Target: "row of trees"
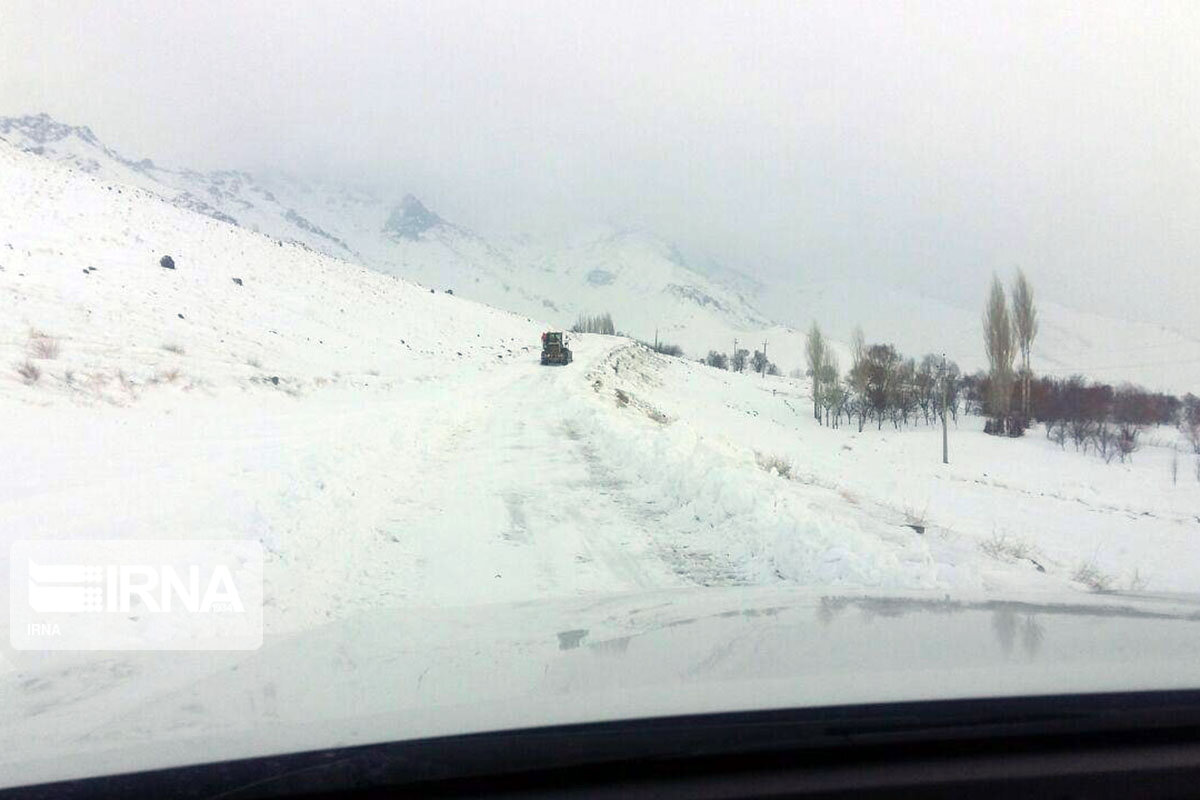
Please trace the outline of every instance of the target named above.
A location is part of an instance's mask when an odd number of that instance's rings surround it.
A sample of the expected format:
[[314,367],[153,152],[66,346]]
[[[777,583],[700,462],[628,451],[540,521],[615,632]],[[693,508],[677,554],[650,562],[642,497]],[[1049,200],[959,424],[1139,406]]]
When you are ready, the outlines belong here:
[[641,344],[645,345],[655,352],[666,355],[673,356],[682,357],[684,354],[683,348],[678,345],[668,343],[660,341],[656,341],[652,343],[639,340]]
[[[1039,329],[1033,289],[1023,272],[1018,271],[1008,292],[994,276],[983,315],[983,339],[990,369],[964,377],[954,362],[930,353],[918,360],[905,357],[890,344],[866,344],[861,328],[856,328],[851,343],[851,365],[843,375],[838,357],[814,321],[807,335],[805,351],[807,371],[794,370],[793,377],[811,376],[814,419],[833,428],[857,419],[859,432],[871,418],[880,429],[887,420],[897,427],[923,421],[929,425],[948,415],[956,424],[961,404],[965,403],[967,412],[986,416],[985,433],[1020,437],[1034,420],[1045,424],[1047,437],[1064,447],[1068,441],[1083,452],[1092,450],[1107,461],[1129,459],[1138,449],[1141,432],[1149,425],[1177,425],[1192,450],[1200,456],[1200,398],[1190,394],[1182,398],[1128,384],[1112,385],[1090,382],[1079,375],[1066,378],[1035,377],[1031,365],[1032,346]],[[779,375],[779,370],[762,351],[737,348],[732,355],[712,350],[700,361],[718,369]],[[610,313],[593,316],[581,315],[572,331],[616,334]],[[673,355],[683,355],[680,347],[656,343],[654,350]]]
[[[985,349],[989,364],[987,410],[990,420],[984,432],[999,435],[1021,436],[1030,420],[1031,355],[1032,345],[1038,331],[1038,317],[1033,298],[1033,291],[1022,270],[1018,272],[1011,288],[1011,307],[1000,280],[994,276],[983,316],[983,330]],[[1015,373],[1013,367],[1017,354],[1021,356],[1021,367]],[[1013,403],[1013,386],[1018,387],[1019,402]]]
[[[1145,427],[1152,425],[1178,425],[1200,455],[1200,403],[1192,394],[1182,399],[1167,394],[1150,392],[1131,384],[1112,385],[1090,382],[1081,376],[1059,379],[1044,377],[1035,379],[1030,363],[1032,344],[1038,332],[1038,316],[1032,288],[1022,271],[1018,271],[1007,296],[999,279],[994,276],[983,316],[983,337],[990,371],[968,380],[968,388],[981,413],[988,415],[985,432],[998,435],[1020,436],[1035,419],[1045,424],[1047,436],[1064,447],[1068,440],[1085,453],[1091,448],[1108,463],[1114,459],[1127,460],[1139,449],[1139,438]],[[1013,370],[1017,354],[1021,359],[1019,368]]]
[[[593,333],[611,335],[624,335],[616,329],[611,313],[605,312],[597,315],[580,314],[570,330],[575,333]],[[646,341],[636,340],[658,353],[673,356],[683,356],[684,352],[681,346],[660,341],[656,338],[655,342],[651,343]]]
[[593,333],[615,335],[616,331],[612,317],[610,313],[606,312],[598,315],[587,315],[581,314],[570,330],[576,333]]
[[[575,333],[593,333],[611,335],[622,335],[616,328],[610,312],[594,315],[580,314],[570,330]],[[659,341],[656,339],[654,343],[638,340],[642,344],[659,353],[672,356],[681,356],[685,353],[680,346]]]
[[[962,376],[957,364],[930,353],[919,360],[903,357],[892,344],[866,344],[861,328],[854,332],[850,370],[843,374],[837,355],[814,322],[806,339],[807,371],[795,370],[792,377],[811,376],[813,385],[813,415],[818,422],[833,427],[857,422],[860,432],[871,418],[879,428],[889,421],[896,428],[921,421],[932,425],[946,412],[956,423],[961,403]],[[711,367],[739,372],[750,370],[769,375],[782,374],[762,351],[738,348],[731,356],[712,349],[702,361]]]
[[738,372],[744,372],[748,369],[756,373],[770,375],[781,375],[780,371],[776,364],[770,362],[762,351],[754,350],[752,355],[748,349],[737,348],[731,358],[725,353],[712,350],[701,361],[711,367]]
[[837,356],[823,336],[818,325],[814,323],[808,333],[805,350],[808,375],[812,378],[814,419],[836,428],[844,415],[848,425],[857,417],[858,430],[862,431],[868,419],[874,417],[878,430],[888,420],[897,428],[920,420],[929,425],[948,413],[956,422],[960,404],[961,375],[956,363],[934,354],[927,354],[919,360],[903,357],[892,344],[866,344],[861,328],[856,328],[851,342],[851,364],[847,373],[842,375]]
[[[1127,383],[1117,386],[1089,381],[1080,375],[1061,379],[1047,376],[1029,380],[1027,419],[1044,423],[1047,437],[1064,447],[1070,441],[1081,452],[1093,451],[1108,462],[1114,459],[1127,460],[1139,449],[1139,437],[1146,427],[1154,425],[1177,425],[1194,451],[1200,455],[1200,399],[1190,393],[1182,398],[1159,392],[1150,392],[1141,387]],[[991,406],[996,394],[990,375],[981,371],[964,379],[964,390],[968,409],[995,418]],[[1011,386],[1010,405],[1015,407],[1022,399],[1020,385]]]

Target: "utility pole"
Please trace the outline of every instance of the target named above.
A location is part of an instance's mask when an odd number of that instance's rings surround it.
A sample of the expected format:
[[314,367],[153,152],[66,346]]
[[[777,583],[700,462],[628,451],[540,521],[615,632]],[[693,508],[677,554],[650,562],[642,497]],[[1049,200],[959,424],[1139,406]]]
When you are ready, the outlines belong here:
[[734,368],[734,361],[736,360],[737,350],[738,341],[736,336],[733,341],[733,351],[731,355],[730,365],[730,369],[734,371],[741,371]]
[[943,464],[948,464],[948,425],[947,421],[948,409],[948,383],[945,353],[942,357],[941,376],[941,409],[943,441],[942,455],[943,459]]
[[764,340],[763,345],[763,350],[762,377],[765,378],[767,367],[768,362],[767,357],[767,342],[768,341]]

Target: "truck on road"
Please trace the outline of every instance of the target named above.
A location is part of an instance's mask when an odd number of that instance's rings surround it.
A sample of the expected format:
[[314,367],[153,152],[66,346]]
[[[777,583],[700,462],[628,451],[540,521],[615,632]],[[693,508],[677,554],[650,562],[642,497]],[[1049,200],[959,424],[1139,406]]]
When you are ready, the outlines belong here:
[[572,352],[567,346],[567,341],[563,332],[543,332],[542,337],[541,365],[565,365],[572,362]]

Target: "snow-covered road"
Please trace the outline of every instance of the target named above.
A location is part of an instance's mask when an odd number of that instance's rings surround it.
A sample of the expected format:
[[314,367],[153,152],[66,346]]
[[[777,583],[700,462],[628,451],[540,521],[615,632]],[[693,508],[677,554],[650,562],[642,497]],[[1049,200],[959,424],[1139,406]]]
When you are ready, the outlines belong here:
[[[533,357],[466,386],[441,385],[416,416],[391,421],[387,409],[364,411],[360,438],[365,457],[389,473],[385,507],[380,508],[374,534],[381,560],[391,565],[397,592],[414,602],[470,604],[671,585],[671,573],[652,556],[645,513],[639,513],[622,494],[622,483],[605,475],[570,415],[588,389],[583,377],[589,366],[607,357],[615,342],[598,339],[577,342],[577,362],[565,368],[541,367]],[[414,459],[406,447],[418,447],[423,457]]]
[[348,390],[330,387],[299,400],[269,390],[219,401],[196,398],[184,413],[169,400],[148,399],[141,414],[97,407],[85,425],[60,420],[53,409],[23,409],[25,437],[8,432],[9,449],[32,468],[0,493],[4,538],[193,538],[216,535],[259,539],[267,547],[267,626],[269,634],[308,626],[364,609],[403,605],[477,604],[677,585],[681,580],[656,555],[648,527],[653,515],[638,508],[620,480],[606,472],[573,415],[592,398],[585,374],[626,342],[602,337],[579,338],[576,363],[564,368],[541,367],[534,352],[500,365]]

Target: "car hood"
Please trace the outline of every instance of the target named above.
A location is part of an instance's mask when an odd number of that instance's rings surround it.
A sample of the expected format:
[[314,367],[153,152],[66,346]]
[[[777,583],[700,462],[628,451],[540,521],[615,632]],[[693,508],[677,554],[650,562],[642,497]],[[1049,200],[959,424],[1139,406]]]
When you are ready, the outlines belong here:
[[697,713],[959,698],[1191,688],[1200,687],[1200,601],[1190,596],[1062,595],[1000,600],[911,593],[884,596],[736,587],[629,594],[468,608],[413,609],[368,613],[317,629],[272,639],[254,653],[158,653],[88,654],[66,662],[22,663],[0,678],[0,706],[6,709],[0,733],[0,774],[7,785],[393,740],[557,724]]

